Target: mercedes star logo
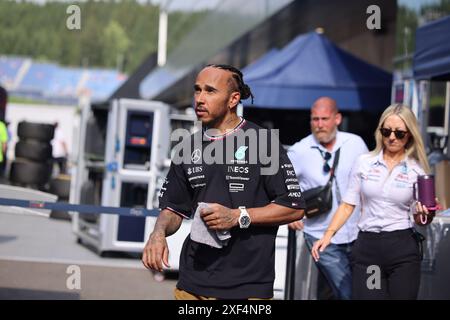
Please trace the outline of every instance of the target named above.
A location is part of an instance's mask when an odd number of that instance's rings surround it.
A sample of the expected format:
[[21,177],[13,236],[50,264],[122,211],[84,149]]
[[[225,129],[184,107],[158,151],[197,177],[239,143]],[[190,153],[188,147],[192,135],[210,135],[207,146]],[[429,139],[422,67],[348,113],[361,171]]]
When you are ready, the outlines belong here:
[[194,150],[191,156],[191,159],[193,163],[197,163],[201,158],[201,153],[200,149],[195,149],[197,150]]

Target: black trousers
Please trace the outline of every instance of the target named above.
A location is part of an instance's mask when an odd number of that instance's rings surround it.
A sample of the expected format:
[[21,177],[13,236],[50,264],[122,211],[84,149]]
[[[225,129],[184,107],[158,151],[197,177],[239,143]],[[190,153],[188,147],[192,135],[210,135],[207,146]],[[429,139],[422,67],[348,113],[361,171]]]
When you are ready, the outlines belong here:
[[421,270],[420,272],[421,260],[421,254],[419,248],[419,244],[414,235],[413,229],[408,229],[396,231],[376,233],[370,232],[360,232],[352,250],[352,269],[353,273],[352,284],[352,289],[353,299],[399,299],[406,300],[417,299],[420,282]]

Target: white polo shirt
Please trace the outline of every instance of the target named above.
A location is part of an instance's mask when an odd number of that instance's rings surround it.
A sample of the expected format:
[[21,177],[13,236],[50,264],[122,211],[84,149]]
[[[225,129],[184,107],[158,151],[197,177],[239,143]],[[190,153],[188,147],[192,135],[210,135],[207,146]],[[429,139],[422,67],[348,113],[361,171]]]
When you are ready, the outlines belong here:
[[358,228],[363,231],[376,232],[402,230],[410,228],[414,225],[411,218],[411,212],[414,203],[413,196],[413,185],[417,180],[417,176],[425,174],[417,161],[411,158],[406,158],[394,167],[391,174],[383,158],[383,151],[377,155],[364,155],[359,157],[353,169],[347,191],[343,199],[344,202],[355,205],[361,204],[361,217],[358,223]]
[[[328,161],[329,166],[332,166],[336,150],[341,148],[339,160],[332,191],[333,195],[333,205],[330,212],[310,219],[304,218],[304,232],[316,238],[320,239],[329,225],[338,206],[338,202],[336,192],[336,183],[338,184],[341,197],[343,197],[346,191],[351,170],[355,161],[361,154],[366,153],[368,150],[363,140],[358,136],[354,134],[338,131],[336,137],[336,142],[333,147],[332,156]],[[295,144],[288,149],[288,155],[293,165],[298,178],[301,189],[305,190],[319,186],[323,186],[329,181],[330,174],[323,171],[324,160],[317,147],[324,152],[328,152],[315,138],[312,134],[311,134]],[[332,243],[338,244],[349,243],[356,239],[358,231],[357,224],[359,217],[359,210],[355,207],[355,211],[345,224],[336,234],[332,239]]]

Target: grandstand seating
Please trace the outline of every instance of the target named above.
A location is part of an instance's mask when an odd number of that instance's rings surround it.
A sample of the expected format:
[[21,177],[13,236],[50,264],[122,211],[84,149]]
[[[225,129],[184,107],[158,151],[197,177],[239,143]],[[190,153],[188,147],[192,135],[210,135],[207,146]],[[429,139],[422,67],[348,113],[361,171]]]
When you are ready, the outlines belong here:
[[88,78],[86,82],[81,89],[89,93],[92,102],[98,102],[106,100],[122,83],[127,77],[123,74],[113,70],[108,70],[92,69],[88,71]]
[[14,84],[14,82],[19,71],[26,59],[19,57],[8,57],[0,56],[0,83],[7,88],[11,88]]
[[50,96],[58,96],[56,97],[65,96],[73,96],[77,95],[77,87],[83,75],[83,69],[60,68],[55,71],[53,75],[52,80],[44,94]]
[[16,90],[21,91],[35,93],[42,95],[49,86],[52,80],[53,75],[57,68],[56,64],[44,63],[33,63],[30,67],[28,71],[20,83],[18,89]]
[[[56,64],[50,63],[35,62],[30,59],[17,57],[0,56],[0,84],[8,89],[12,95],[20,97],[29,98],[49,103],[76,104],[79,96],[83,94],[88,94],[93,102],[99,102],[107,100],[112,94],[127,78],[127,76],[114,70],[102,69],[86,69],[62,67]],[[28,60],[32,62],[28,68],[23,68],[24,63]],[[23,76],[18,78],[22,68]]]

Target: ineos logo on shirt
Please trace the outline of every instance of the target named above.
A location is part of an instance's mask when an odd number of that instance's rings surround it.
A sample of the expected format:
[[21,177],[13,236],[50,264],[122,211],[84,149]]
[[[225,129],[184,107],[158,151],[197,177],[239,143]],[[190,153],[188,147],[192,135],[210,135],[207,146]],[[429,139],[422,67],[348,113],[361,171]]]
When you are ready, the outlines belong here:
[[228,166],[228,173],[243,173],[248,174],[249,170],[249,167],[235,166]]
[[192,152],[191,156],[191,160],[193,163],[197,163],[201,158],[201,151],[200,149],[196,149]]

